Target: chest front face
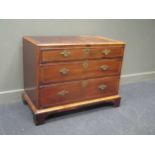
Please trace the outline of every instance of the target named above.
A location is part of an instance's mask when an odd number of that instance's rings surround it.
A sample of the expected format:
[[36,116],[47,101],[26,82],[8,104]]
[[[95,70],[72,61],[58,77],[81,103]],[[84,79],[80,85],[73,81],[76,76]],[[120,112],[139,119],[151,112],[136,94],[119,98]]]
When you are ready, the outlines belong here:
[[[35,82],[36,86],[35,89],[36,97],[35,104],[38,109],[53,107],[63,106],[76,103],[75,104],[96,99],[101,99],[118,95],[119,91],[119,85],[122,63],[124,51],[124,42],[114,41],[101,37],[92,37],[88,36],[82,37],[75,37],[31,37],[25,38],[25,46],[33,46],[30,44],[35,44],[35,52],[31,52],[25,51],[25,57],[27,57],[27,60],[25,60],[25,65],[28,60],[28,55],[31,56],[31,53],[34,53],[36,56],[34,64],[35,68],[35,73],[32,77],[35,77]],[[30,96],[34,96],[28,92],[27,86],[25,84],[25,88]],[[31,76],[31,72],[29,75]]]
[[[88,38],[87,43],[81,42],[81,45],[78,44],[78,40],[73,46],[70,42],[62,48],[59,44],[59,47],[48,46],[40,48],[40,55],[39,64],[40,62],[39,71],[39,83],[41,87],[39,90],[39,101],[41,107],[48,107],[62,105],[85,100],[105,97],[114,95],[118,94],[119,84],[121,69],[123,55],[124,51],[124,47],[116,44],[110,45],[109,46],[108,42],[103,45],[99,45],[94,41],[90,46],[86,45],[92,40]],[[103,88],[100,86],[106,86]],[[65,43],[67,44],[67,40]]]

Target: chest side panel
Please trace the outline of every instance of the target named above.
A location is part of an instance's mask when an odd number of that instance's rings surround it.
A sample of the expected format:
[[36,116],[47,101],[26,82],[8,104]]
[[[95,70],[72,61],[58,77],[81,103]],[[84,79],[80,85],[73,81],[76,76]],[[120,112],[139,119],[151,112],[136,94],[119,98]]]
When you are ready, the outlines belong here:
[[24,39],[23,42],[23,63],[24,79],[24,89],[27,94],[33,103],[37,106],[38,104],[38,79],[37,75],[38,69],[38,51],[39,53],[37,46],[36,46],[28,41]]

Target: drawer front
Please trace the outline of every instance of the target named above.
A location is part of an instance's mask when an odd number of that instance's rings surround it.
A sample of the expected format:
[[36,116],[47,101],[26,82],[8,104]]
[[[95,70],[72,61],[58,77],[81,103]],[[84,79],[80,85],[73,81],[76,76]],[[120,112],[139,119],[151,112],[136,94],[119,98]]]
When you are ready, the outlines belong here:
[[81,101],[89,99],[93,99],[98,98],[105,97],[118,94],[119,77],[111,77],[107,78],[102,78],[83,80],[71,82],[68,82],[56,84],[51,85],[40,88],[40,101],[41,107],[44,107],[62,105],[67,104],[72,102]]
[[74,60],[91,59],[109,58],[118,57],[122,57],[123,55],[123,47],[101,47],[99,48],[84,48],[66,49],[58,49],[46,50],[41,52],[41,63],[53,62],[58,61],[65,61]]
[[119,75],[121,70],[121,60],[117,59],[113,60],[104,60],[100,59],[102,60],[94,60],[82,61],[57,63],[45,65],[42,65],[40,68],[40,80],[41,84],[45,84],[49,83],[66,81],[83,79],[90,78],[101,77],[109,75]]

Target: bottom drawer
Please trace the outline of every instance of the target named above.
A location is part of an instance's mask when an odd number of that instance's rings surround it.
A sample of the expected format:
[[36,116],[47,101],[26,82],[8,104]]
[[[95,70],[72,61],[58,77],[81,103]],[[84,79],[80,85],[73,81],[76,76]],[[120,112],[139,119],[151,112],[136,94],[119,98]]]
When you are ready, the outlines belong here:
[[56,84],[48,85],[49,86],[44,86],[41,88],[40,89],[40,106],[43,107],[51,107],[59,105],[62,105],[74,102],[97,98],[105,97],[118,94],[119,77],[108,77],[104,78],[100,78],[84,80],[68,82]]

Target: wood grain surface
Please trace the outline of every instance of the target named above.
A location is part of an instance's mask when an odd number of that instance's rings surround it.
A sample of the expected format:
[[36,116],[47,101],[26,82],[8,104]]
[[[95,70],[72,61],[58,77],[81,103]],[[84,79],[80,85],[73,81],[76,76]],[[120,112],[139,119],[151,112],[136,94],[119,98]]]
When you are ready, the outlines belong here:
[[[102,97],[116,95],[118,92],[119,78],[117,77],[109,77],[107,78],[102,78],[83,80],[76,81],[54,84],[50,85],[40,88],[40,102],[42,107],[46,107],[53,106],[61,105],[77,101],[80,101],[93,98],[100,98]],[[101,89],[102,86],[105,86],[105,88]],[[60,94],[63,93],[64,91],[64,94]]]
[[59,112],[74,109],[85,106],[95,104],[96,101],[98,103],[103,102],[108,102],[110,101],[114,104],[112,105],[118,107],[120,103],[119,88],[119,84],[122,64],[124,52],[125,44],[124,42],[115,40],[100,36],[25,36],[23,39],[23,57],[24,79],[24,89],[23,98],[28,104],[33,113],[35,124],[43,124],[47,116],[55,112]]
[[[43,84],[58,82],[61,82],[73,80],[77,80],[89,78],[102,77],[112,75],[120,75],[122,61],[120,59],[110,60],[105,59],[101,59],[99,60],[79,61],[69,62],[53,63],[45,65],[42,65],[40,68],[40,83]],[[106,67],[107,67],[107,69],[102,71],[101,66]],[[85,70],[84,65],[87,64],[88,66]],[[61,73],[66,69],[66,74]]]
[[[123,47],[110,47],[103,46],[99,47],[83,48],[64,48],[62,50],[62,48],[47,50],[43,50],[41,53],[41,63],[55,62],[68,61],[82,60],[87,59],[95,59],[112,58],[123,57],[123,53],[124,49]],[[68,53],[68,55],[65,55],[65,52]],[[106,51],[108,51],[110,52],[106,54]]]

